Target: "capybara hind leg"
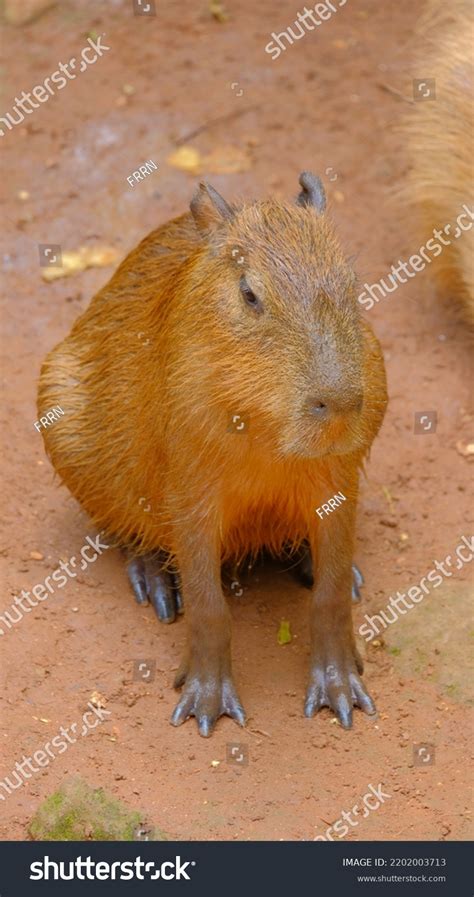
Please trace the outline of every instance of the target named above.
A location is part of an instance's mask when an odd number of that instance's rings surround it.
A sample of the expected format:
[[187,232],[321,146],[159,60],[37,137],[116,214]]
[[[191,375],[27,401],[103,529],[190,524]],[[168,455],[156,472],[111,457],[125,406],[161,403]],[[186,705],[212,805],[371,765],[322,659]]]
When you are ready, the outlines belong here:
[[186,620],[188,628],[188,641],[186,654],[175,680],[175,687],[183,686],[182,695],[172,715],[171,723],[177,727],[191,717],[195,717],[200,734],[205,737],[210,735],[219,717],[226,714],[244,726],[245,715],[232,679],[230,644],[231,638],[230,615],[221,587],[220,576],[220,546],[215,539],[207,541],[201,533],[194,539],[187,538],[180,550],[176,553],[186,605]]
[[[294,570],[295,575],[300,584],[309,589],[312,589],[314,584],[313,565],[312,557],[310,547],[308,543],[304,543],[299,550],[297,561]],[[364,578],[362,573],[356,564],[352,564],[352,599],[355,603],[359,602],[361,598],[360,589],[364,583]]]
[[352,565],[352,598],[353,602],[358,603],[361,599],[360,589],[364,584],[364,578],[362,573],[359,567],[354,563]]
[[315,587],[312,598],[311,621],[311,657],[310,674],[305,705],[305,715],[311,717],[323,706],[331,707],[343,728],[351,728],[353,707],[357,706],[370,715],[375,714],[375,706],[360,677],[364,666],[356,649],[352,623],[351,590],[353,579],[352,560],[355,502],[351,502],[350,506],[346,505],[343,518],[337,515],[320,528],[315,547],[315,555],[318,559]]
[[174,621],[177,614],[182,613],[183,609],[181,593],[177,576],[168,570],[166,566],[166,557],[161,551],[132,559],[127,566],[127,571],[137,602],[142,605],[152,604],[160,621],[170,623]]
[[296,562],[292,568],[291,568],[297,581],[306,588],[312,589],[314,583],[313,564],[311,552],[309,544],[305,542],[299,548],[296,558]]

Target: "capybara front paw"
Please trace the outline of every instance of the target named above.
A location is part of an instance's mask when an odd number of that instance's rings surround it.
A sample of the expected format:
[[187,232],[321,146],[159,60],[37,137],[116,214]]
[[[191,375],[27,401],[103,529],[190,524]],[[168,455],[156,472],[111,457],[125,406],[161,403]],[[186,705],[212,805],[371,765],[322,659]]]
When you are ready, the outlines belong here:
[[147,605],[151,602],[160,621],[170,623],[174,621],[177,614],[182,613],[183,607],[178,578],[175,574],[167,569],[165,556],[160,552],[135,558],[127,565],[127,571],[137,602],[142,605]]
[[[241,726],[245,726],[245,714],[230,676],[225,676],[191,673],[187,676],[182,695],[172,715],[171,720],[172,725],[179,726],[192,716],[196,718],[200,735],[207,737],[211,734],[219,717],[226,714],[236,720]],[[180,683],[178,676],[175,685]]]
[[371,716],[376,715],[376,709],[372,699],[366,690],[359,673],[362,673],[362,663],[356,651],[347,651],[337,658],[328,656],[322,657],[314,662],[311,669],[310,680],[307,691],[304,712],[306,717],[312,717],[321,708],[326,706],[332,709],[343,728],[352,728],[352,709],[355,705]]

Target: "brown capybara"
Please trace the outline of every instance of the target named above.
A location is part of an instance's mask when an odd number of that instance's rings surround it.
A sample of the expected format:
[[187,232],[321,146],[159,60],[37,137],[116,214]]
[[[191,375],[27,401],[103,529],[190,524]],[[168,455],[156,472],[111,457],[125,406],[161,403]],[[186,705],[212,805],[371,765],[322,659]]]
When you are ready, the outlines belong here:
[[420,26],[420,45],[417,56],[418,91],[413,106],[405,118],[402,128],[410,166],[404,197],[413,207],[418,225],[420,244],[425,243],[435,227],[442,234],[439,258],[433,258],[430,268],[440,285],[442,293],[460,306],[467,321],[474,327],[474,206],[473,199],[474,101],[474,57],[473,53],[474,7],[472,0],[428,0]]
[[[40,413],[60,403],[65,416],[44,432],[46,447],[56,471],[99,528],[136,555],[129,572],[140,602],[155,592],[166,606],[178,572],[188,627],[188,648],[175,682],[184,689],[171,721],[176,726],[195,715],[201,735],[209,735],[218,717],[226,713],[243,725],[244,713],[232,679],[230,614],[221,588],[221,562],[268,550],[279,556],[288,545],[310,544],[315,576],[311,607],[311,661],[305,712],[310,717],[322,706],[330,706],[345,727],[351,727],[354,704],[372,715],[376,709],[361,680],[362,665],[355,647],[351,615],[351,575],[359,470],[383,419],[386,403],[385,371],[379,343],[358,309],[355,275],[343,256],[326,214],[324,191],[320,179],[306,172],[300,176],[301,193],[295,203],[268,201],[232,207],[210,186],[201,184],[191,203],[191,211],[151,232],[127,258],[74,325],[68,337],[48,355],[41,372],[38,405]],[[343,496],[336,511],[326,503],[336,492]],[[317,513],[325,503],[332,511]]]

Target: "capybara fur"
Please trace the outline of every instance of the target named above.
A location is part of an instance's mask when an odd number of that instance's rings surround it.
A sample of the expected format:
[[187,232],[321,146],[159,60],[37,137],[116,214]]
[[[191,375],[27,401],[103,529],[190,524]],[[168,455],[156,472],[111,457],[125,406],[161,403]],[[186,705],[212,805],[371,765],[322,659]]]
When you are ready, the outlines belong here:
[[[474,36],[474,8],[472,0],[429,0],[419,27],[420,45],[417,55],[417,77],[435,79],[435,98],[416,101],[404,120],[403,129],[410,166],[404,197],[413,207],[417,221],[420,244],[431,236],[434,228],[442,230],[446,227],[441,254],[430,263],[431,272],[438,280],[442,294],[459,306],[469,324],[474,328],[474,204],[473,200],[474,72],[473,40]],[[462,223],[457,220],[461,214]]]
[[[379,343],[358,309],[355,275],[343,257],[326,212],[321,180],[307,172],[300,175],[301,192],[296,202],[282,203],[271,200],[231,206],[209,185],[200,184],[188,212],[152,232],[131,252],[65,338],[47,357],[41,371],[38,405],[40,413],[60,403],[65,415],[44,433],[47,451],[59,476],[101,530],[138,555],[168,556],[179,575],[188,626],[188,649],[176,681],[185,688],[171,721],[176,725],[195,715],[202,735],[209,734],[218,716],[226,713],[243,723],[245,717],[232,681],[230,655],[230,618],[220,579],[221,562],[268,550],[277,555],[306,541],[312,552],[315,582],[311,606],[311,668],[305,711],[310,717],[323,705],[332,707],[344,726],[351,726],[353,705],[373,714],[375,708],[359,676],[362,666],[355,648],[351,615],[351,570],[359,471],[382,421],[386,405],[385,371]],[[338,491],[346,497],[342,507],[321,520],[315,511]]]

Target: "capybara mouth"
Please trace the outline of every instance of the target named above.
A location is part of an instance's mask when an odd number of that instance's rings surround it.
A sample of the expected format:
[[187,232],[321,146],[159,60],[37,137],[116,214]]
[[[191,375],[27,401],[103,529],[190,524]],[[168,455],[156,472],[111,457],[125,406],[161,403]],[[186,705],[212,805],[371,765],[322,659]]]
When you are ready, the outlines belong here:
[[293,439],[288,439],[283,447],[284,455],[294,455],[308,459],[336,455],[348,454],[362,447],[363,443],[359,432],[360,412],[351,412],[328,421],[319,423],[315,422],[305,423],[304,432],[301,428],[299,434]]

